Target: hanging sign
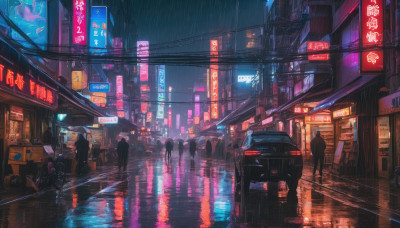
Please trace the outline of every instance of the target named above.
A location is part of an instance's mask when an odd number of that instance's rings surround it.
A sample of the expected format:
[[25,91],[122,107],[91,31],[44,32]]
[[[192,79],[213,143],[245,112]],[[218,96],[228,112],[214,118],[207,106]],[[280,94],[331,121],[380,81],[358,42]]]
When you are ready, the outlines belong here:
[[86,31],[86,0],[73,0],[73,33],[72,31],[73,39],[73,43],[75,44],[82,45],[86,45],[87,34]]
[[110,91],[110,84],[105,82],[100,82],[98,83],[89,83],[89,91],[92,92],[96,92],[105,93]]
[[[383,72],[383,60],[384,56],[381,48],[383,43],[383,26],[384,22],[383,20],[384,4],[384,0],[360,0],[361,18],[361,33],[362,49],[372,48],[373,49],[361,52],[361,72]],[[376,50],[374,48],[380,48]]]
[[294,109],[294,113],[303,114],[307,113],[311,110],[310,109],[309,107],[305,107],[295,106]]
[[[307,43],[307,52],[310,53],[316,52],[324,50],[329,50],[329,42],[314,41],[310,41],[308,42]],[[328,61],[329,59],[329,53],[325,53],[321,54],[309,54],[308,56],[308,60],[311,61]]]
[[98,123],[101,124],[117,124],[118,122],[118,117],[114,116],[112,117],[98,117]]
[[321,115],[315,114],[317,115],[306,116],[305,119],[305,123],[312,124],[316,124],[331,123],[332,121],[332,119],[330,115]]

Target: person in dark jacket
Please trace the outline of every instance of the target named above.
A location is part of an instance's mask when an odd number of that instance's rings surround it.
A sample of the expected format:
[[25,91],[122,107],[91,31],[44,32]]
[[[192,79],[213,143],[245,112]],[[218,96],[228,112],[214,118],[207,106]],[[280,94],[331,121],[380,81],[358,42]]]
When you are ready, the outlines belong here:
[[189,148],[192,159],[193,160],[194,160],[195,152],[197,148],[197,144],[196,144],[195,140],[191,140],[189,147],[191,148]]
[[129,146],[130,145],[126,142],[125,138],[122,138],[118,144],[117,146],[118,160],[118,166],[120,171],[121,167],[122,165],[125,172],[127,165],[128,158]]
[[315,175],[317,169],[318,163],[319,162],[320,163],[320,167],[319,172],[322,177],[323,166],[324,160],[324,153],[326,146],[324,139],[321,137],[320,132],[321,131],[317,131],[315,138],[311,140],[311,149],[314,159],[314,167],[313,174]]
[[212,145],[210,140],[207,140],[206,145],[206,152],[208,157],[210,157],[212,153]]
[[79,134],[78,139],[75,144],[76,149],[77,153],[76,154],[77,163],[76,171],[77,175],[78,175],[82,174],[82,170],[85,165],[86,164],[87,164],[88,155],[89,147],[89,143],[84,137],[82,134]]
[[180,140],[178,145],[179,153],[180,158],[181,157],[183,153],[184,145],[183,147],[183,142],[184,141]]
[[171,156],[171,152],[173,148],[173,145],[171,141],[169,139],[166,144],[166,156],[168,159],[169,160]]

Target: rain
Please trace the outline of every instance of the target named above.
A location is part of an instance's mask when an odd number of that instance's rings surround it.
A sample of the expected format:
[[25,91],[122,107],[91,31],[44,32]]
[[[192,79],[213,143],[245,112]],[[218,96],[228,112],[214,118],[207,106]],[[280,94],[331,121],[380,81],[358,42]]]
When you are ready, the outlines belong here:
[[51,0],[0,0],[0,227],[400,227],[400,95],[399,2],[378,0],[307,0]]

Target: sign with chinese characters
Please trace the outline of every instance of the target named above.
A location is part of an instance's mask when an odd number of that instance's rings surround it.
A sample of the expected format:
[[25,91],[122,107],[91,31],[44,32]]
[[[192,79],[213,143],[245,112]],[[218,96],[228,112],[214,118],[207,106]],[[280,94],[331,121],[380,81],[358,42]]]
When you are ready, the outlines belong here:
[[383,53],[382,49],[375,50],[374,48],[378,47],[382,47],[383,41],[383,23],[384,1],[382,0],[360,0],[361,18],[361,33],[362,49],[364,50],[370,48],[372,49],[361,52],[361,72],[379,72],[383,71]]
[[273,116],[271,116],[267,118],[262,121],[262,125],[266,125],[272,123],[273,121]]
[[165,65],[161,65],[158,69],[158,94],[157,98],[158,102],[157,111],[157,119],[163,119],[164,117],[164,103],[163,103],[165,100]]
[[86,29],[86,14],[87,16],[86,7],[86,0],[73,0],[73,44],[84,45],[86,45],[87,34]]
[[18,95],[24,98],[30,98],[36,101],[41,104],[48,106],[52,108],[56,108],[58,104],[57,97],[55,90],[44,83],[40,79],[40,75],[33,77],[26,73],[21,72],[14,69],[8,66],[6,62],[0,62],[0,87],[12,94]]
[[350,107],[348,107],[346,108],[334,111],[333,112],[333,118],[338,118],[348,116],[350,115]]
[[98,117],[98,123],[101,124],[117,124],[118,122],[118,117],[114,116],[112,117]]
[[83,71],[72,71],[71,73],[72,89],[75,90],[81,90],[86,88],[87,86],[87,74]]
[[330,115],[321,115],[315,114],[317,115],[306,116],[305,119],[305,123],[312,124],[330,123],[332,122],[332,119]]
[[89,83],[89,90],[90,92],[101,93],[105,93],[110,91],[110,84],[105,82],[100,82],[102,83]]
[[[329,50],[329,42],[317,41],[310,41],[308,42],[307,43],[307,53],[313,53],[318,52],[324,50]],[[308,56],[308,60],[311,61],[328,61],[329,59],[329,53],[323,53],[319,54],[309,54]]]
[[196,117],[200,117],[200,102],[199,104],[200,100],[200,95],[196,94],[194,98],[195,102],[195,107],[194,116]]
[[307,113],[311,110],[310,109],[309,107],[303,107],[295,106],[294,109],[294,113],[305,114],[303,113]]
[[124,109],[123,104],[123,77],[121,75],[117,75],[119,76],[116,76],[116,99],[117,97],[116,104],[116,109],[118,110],[122,110]]
[[90,41],[89,43],[91,48],[99,48],[93,50],[100,52],[104,52],[107,50],[101,50],[101,48],[103,49],[107,47],[107,7],[103,6],[92,6],[91,8],[90,23]]
[[211,64],[210,69],[211,85],[211,95],[210,93],[211,99],[211,118],[214,119],[218,119],[219,117],[219,105],[218,100],[219,102],[218,77],[218,64],[216,63],[218,60],[218,40],[211,40],[210,43],[210,52],[211,58],[210,60]]

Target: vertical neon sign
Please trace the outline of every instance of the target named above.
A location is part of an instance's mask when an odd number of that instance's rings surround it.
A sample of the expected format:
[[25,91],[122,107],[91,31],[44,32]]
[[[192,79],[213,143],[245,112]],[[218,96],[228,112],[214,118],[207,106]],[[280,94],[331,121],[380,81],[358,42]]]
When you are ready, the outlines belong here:
[[84,45],[86,45],[86,39],[87,35],[86,30],[86,0],[73,0],[73,44]]
[[[384,9],[383,0],[362,0],[360,10],[361,8],[361,24],[362,48],[382,47],[383,41],[383,15]],[[383,52],[380,48],[379,50],[371,50],[365,51],[361,53],[361,72],[379,72],[383,71]]]
[[195,97],[195,117],[200,117],[200,102],[199,104],[200,99],[200,95],[196,94]]
[[116,98],[117,96],[116,106],[117,110],[123,110],[123,77],[121,75],[117,75],[119,76],[116,76]]
[[211,99],[211,118],[214,119],[218,119],[219,117],[219,110],[218,101],[219,97],[218,90],[218,65],[214,63],[217,62],[218,52],[218,40],[211,40],[210,43],[211,67],[210,65],[211,71],[210,69],[211,75],[211,95],[210,93]]
[[168,127],[171,128],[172,128],[172,111],[170,108],[168,111]]
[[163,119],[164,117],[164,103],[163,103],[165,100],[165,65],[161,65],[160,67],[159,65],[158,78],[158,99],[157,116],[156,118],[159,119]]

